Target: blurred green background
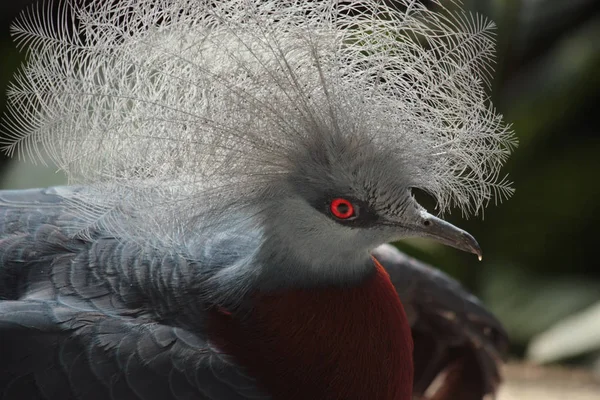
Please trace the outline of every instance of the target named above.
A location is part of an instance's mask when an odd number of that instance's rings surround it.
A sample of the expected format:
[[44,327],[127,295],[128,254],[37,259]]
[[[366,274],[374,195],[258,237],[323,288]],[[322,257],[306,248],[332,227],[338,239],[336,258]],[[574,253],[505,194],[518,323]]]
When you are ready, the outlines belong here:
[[[516,194],[502,205],[488,207],[484,219],[461,220],[459,213],[448,216],[451,221],[471,232],[479,241],[484,251],[484,261],[480,263],[472,256],[425,241],[410,241],[398,244],[402,249],[446,271],[459,279],[488,305],[504,323],[511,335],[513,356],[525,356],[529,343],[543,341],[542,357],[534,351],[529,353],[539,360],[573,362],[600,368],[600,313],[579,320],[576,326],[569,325],[570,341],[585,344],[574,350],[565,345],[560,336],[552,336],[553,326],[573,320],[572,316],[600,303],[600,269],[597,254],[600,224],[600,80],[600,0],[472,0],[465,2],[465,7],[487,16],[496,22],[498,45],[496,71],[491,96],[496,106],[514,129],[521,144],[505,168],[516,189]],[[33,0],[14,0],[0,3],[0,111],[4,112],[6,87],[10,78],[25,55],[17,51],[9,36],[10,21]],[[21,188],[61,184],[65,179],[53,170],[11,161],[0,155],[0,188]]]

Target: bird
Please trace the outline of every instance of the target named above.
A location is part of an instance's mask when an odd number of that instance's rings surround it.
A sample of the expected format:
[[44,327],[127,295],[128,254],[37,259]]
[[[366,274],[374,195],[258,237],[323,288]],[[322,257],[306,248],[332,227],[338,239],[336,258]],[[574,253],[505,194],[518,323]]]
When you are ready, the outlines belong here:
[[[385,244],[409,237],[424,237],[481,256],[482,251],[472,235],[424,209],[415,199],[415,190],[425,191],[435,200],[439,215],[456,207],[465,215],[479,215],[490,201],[502,201],[514,191],[500,169],[517,144],[511,129],[493,107],[486,92],[494,49],[493,24],[482,17],[450,10],[434,1],[434,10],[415,0],[402,0],[393,5],[380,1],[131,0],[87,3],[77,0],[66,0],[53,7],[44,4],[23,13],[11,30],[29,58],[8,89],[9,107],[3,123],[5,153],[53,165],[68,177],[68,186],[0,192],[0,399],[362,399],[409,400],[415,398],[476,400],[496,391],[507,337],[499,321],[454,280]],[[440,375],[446,375],[439,389],[429,394]]]

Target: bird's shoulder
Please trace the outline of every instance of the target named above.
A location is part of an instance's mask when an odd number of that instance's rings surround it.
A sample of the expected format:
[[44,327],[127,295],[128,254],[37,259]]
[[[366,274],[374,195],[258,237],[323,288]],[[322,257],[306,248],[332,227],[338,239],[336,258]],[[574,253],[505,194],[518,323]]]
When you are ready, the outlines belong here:
[[[59,296],[90,302],[106,297],[112,298],[107,307],[112,311],[122,304],[124,308],[137,309],[143,305],[166,312],[181,308],[185,304],[175,304],[181,295],[201,295],[207,282],[218,279],[218,275],[231,275],[232,269],[244,269],[258,247],[258,236],[233,219],[227,224],[212,225],[209,230],[200,226],[187,241],[174,246],[119,235],[104,229],[100,226],[82,230],[85,225],[82,215],[71,200],[79,189],[75,187],[54,187],[56,188],[0,191],[0,298],[13,299],[32,297],[54,300]],[[179,292],[173,294],[172,287],[177,287]]]
[[204,301],[202,284],[210,277],[209,267],[216,268],[218,263],[233,263],[235,258],[231,248],[225,256],[223,249],[229,239],[224,231],[202,241],[204,247],[193,260],[185,254],[118,238],[97,230],[78,237],[71,228],[74,216],[65,200],[65,188],[0,192],[0,355],[0,399],[27,398],[66,399],[178,399],[182,398],[211,400],[264,398],[255,386],[253,379],[247,376],[226,356],[213,346],[204,329],[204,316],[210,305]]

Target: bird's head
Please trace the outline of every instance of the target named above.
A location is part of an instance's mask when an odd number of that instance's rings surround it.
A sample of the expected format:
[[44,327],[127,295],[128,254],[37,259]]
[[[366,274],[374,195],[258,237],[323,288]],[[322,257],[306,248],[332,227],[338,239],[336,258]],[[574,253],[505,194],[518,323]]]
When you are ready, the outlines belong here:
[[[277,274],[272,278],[279,280],[292,276],[295,286],[303,276],[310,284],[348,283],[362,277],[373,268],[369,259],[371,250],[382,244],[410,237],[426,237],[456,248],[481,256],[481,250],[476,240],[468,233],[426,211],[416,200],[412,192],[417,182],[413,177],[418,173],[402,152],[383,148],[373,141],[369,132],[361,127],[355,132],[351,132],[311,135],[287,157],[292,162],[289,171],[267,187],[267,206],[263,209],[267,254],[270,259],[281,260],[277,265]],[[286,266],[293,266],[293,274],[286,274]]]
[[361,275],[370,250],[380,244],[410,236],[424,236],[475,254],[481,253],[473,237],[423,210],[410,193],[416,187],[433,196],[440,212],[455,206],[465,214],[478,214],[490,200],[506,198],[513,191],[499,172],[515,143],[512,134],[489,103],[486,84],[494,47],[491,22],[447,10],[437,1],[434,12],[417,0],[401,0],[393,6],[380,0],[251,2],[236,0],[201,2],[139,0],[134,12],[113,2],[95,2],[84,7],[71,1],[56,21],[73,21],[67,28],[46,21],[41,29],[31,25],[40,17],[26,15],[12,29],[29,49],[29,60],[10,91],[11,105],[6,123],[11,137],[4,148],[10,153],[18,149],[35,158],[45,155],[68,175],[71,183],[86,185],[75,200],[83,225],[99,226],[110,234],[135,236],[135,240],[186,249],[223,232],[246,238],[259,231],[265,257],[299,267],[287,275],[349,279]]

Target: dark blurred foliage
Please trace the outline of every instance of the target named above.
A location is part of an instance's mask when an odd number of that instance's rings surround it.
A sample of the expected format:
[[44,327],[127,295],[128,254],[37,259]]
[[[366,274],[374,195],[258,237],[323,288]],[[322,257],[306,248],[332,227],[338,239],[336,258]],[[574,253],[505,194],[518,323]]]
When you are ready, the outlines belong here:
[[[471,232],[479,240],[486,256],[481,264],[472,256],[425,241],[408,241],[398,246],[416,256],[444,269],[459,279],[485,301],[506,325],[513,338],[515,353],[521,353],[528,340],[557,321],[600,299],[600,270],[596,252],[600,222],[600,123],[600,0],[466,0],[465,6],[496,21],[498,46],[496,70],[491,96],[496,106],[514,128],[520,143],[506,169],[516,189],[516,194],[502,205],[490,205],[483,218],[461,219],[459,214],[446,216],[453,222]],[[0,86],[4,88],[23,57],[9,40],[8,27],[20,9],[34,0],[15,0],[0,4]],[[29,167],[8,168],[6,160],[0,159],[1,176],[5,176],[4,187],[22,187],[56,184],[62,177]],[[5,94],[3,89],[0,98],[0,111],[4,109]]]

